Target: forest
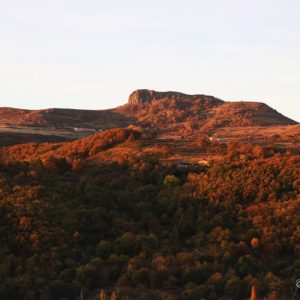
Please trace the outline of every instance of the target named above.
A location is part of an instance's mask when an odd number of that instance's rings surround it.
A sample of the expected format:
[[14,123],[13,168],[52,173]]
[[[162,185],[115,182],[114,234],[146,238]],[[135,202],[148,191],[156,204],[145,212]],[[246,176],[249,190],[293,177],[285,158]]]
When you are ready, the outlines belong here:
[[125,141],[129,144],[140,138],[138,134],[125,130],[114,132],[114,136],[104,133],[101,141],[97,136],[90,138],[93,148],[79,141],[69,144],[47,144],[10,147],[0,154],[0,299],[54,300],[59,299],[133,299],[148,300],[250,299],[251,289],[255,288],[257,299],[297,299],[296,279],[300,279],[300,153],[270,147],[246,145],[231,143],[222,146],[224,153],[220,159],[211,162],[209,168],[179,170],[173,163],[165,164],[154,157],[124,156],[117,160],[93,161],[95,155]]

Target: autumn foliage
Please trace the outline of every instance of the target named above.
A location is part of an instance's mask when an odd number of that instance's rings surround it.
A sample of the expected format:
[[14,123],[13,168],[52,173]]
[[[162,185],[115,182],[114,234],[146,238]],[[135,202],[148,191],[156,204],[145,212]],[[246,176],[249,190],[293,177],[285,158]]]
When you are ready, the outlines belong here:
[[176,299],[180,300],[203,299],[249,299],[254,286],[256,299],[290,299],[295,285],[294,278],[300,278],[299,238],[300,180],[300,154],[277,151],[269,147],[256,147],[234,144],[227,145],[223,156],[211,162],[209,167],[202,169],[189,169],[179,172],[173,164],[164,165],[153,158],[128,156],[119,160],[97,161],[97,155],[119,145],[129,146],[140,138],[137,132],[127,129],[117,129],[99,134],[72,143],[17,146],[1,150],[0,175],[0,299],[77,299],[81,293],[88,297],[119,299]]

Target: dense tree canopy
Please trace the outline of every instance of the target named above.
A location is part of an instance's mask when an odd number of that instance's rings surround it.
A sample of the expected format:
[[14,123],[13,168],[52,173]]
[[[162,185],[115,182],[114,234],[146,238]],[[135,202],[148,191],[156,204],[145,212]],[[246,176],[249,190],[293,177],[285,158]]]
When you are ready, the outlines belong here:
[[[295,285],[295,279],[300,277],[300,228],[299,224],[300,194],[300,155],[289,153],[276,153],[267,148],[230,145],[225,156],[211,164],[210,168],[180,172],[172,165],[166,166],[152,159],[127,158],[115,163],[111,161],[92,163],[87,157],[97,151],[134,136],[129,131],[115,139],[107,136],[107,143],[99,143],[87,153],[85,144],[78,144],[76,149],[68,149],[66,158],[52,155],[50,150],[45,156],[42,149],[31,146],[36,159],[16,159],[21,150],[18,146],[11,152],[16,154],[2,160],[0,168],[0,299],[75,299],[81,294],[99,299],[100,292],[112,295],[112,299],[176,299],[185,300],[202,299],[241,299],[250,297],[252,287],[255,286],[257,296],[272,299],[290,299]],[[78,147],[83,150],[76,156]]]

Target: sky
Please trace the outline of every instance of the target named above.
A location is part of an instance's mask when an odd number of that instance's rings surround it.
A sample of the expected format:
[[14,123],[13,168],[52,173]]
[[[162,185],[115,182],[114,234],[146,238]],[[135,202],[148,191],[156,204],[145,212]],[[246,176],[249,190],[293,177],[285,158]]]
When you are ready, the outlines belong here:
[[114,107],[127,103],[128,95],[134,90],[143,88],[165,91],[173,90],[191,94],[203,94],[212,95],[227,101],[256,101],[265,102],[282,113],[300,122],[300,0],[294,0],[111,0],[37,0],[0,0],[0,106],[36,109],[55,107],[63,107],[87,109],[101,109]]

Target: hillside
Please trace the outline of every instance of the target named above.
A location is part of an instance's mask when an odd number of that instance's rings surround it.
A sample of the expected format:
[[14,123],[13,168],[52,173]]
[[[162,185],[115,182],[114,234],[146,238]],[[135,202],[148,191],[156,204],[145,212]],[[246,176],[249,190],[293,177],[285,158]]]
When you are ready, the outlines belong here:
[[[229,300],[249,299],[252,286],[256,288],[258,299],[289,300],[294,292],[295,279],[300,275],[299,261],[300,239],[299,227],[300,189],[299,173],[300,167],[299,148],[293,152],[275,148],[231,142],[211,141],[204,136],[200,139],[182,139],[178,140],[153,138],[131,129],[118,128],[96,133],[87,137],[71,142],[18,145],[0,149],[0,276],[0,300],[78,299],[81,293],[85,299],[97,300],[102,289],[109,297],[114,291],[118,300],[192,300],[196,299]],[[209,161],[204,167],[199,167],[199,161],[204,156]],[[179,164],[195,159],[195,164]]]
[[41,110],[27,110],[11,108],[0,108],[0,125],[9,125],[43,127],[68,128],[80,127],[87,128],[103,128],[120,127],[126,125],[129,121],[126,122],[126,117],[118,115],[117,113],[112,110],[88,110],[66,109],[57,109],[57,108]]
[[202,95],[190,95],[174,92],[160,92],[145,90],[139,90],[132,93],[129,98],[128,104],[118,109],[123,115],[133,117],[141,124],[159,128],[163,130],[178,130],[186,127],[195,130],[200,130],[203,132],[212,131],[219,128],[230,127],[253,126],[265,126],[294,125],[298,123],[284,116],[265,104],[256,102],[226,102],[210,96]]
[[296,122],[284,116],[265,104],[256,102],[226,102],[211,96],[201,95],[191,95],[175,92],[159,92],[148,90],[138,90],[129,95],[128,104],[114,109],[106,110],[96,110],[60,109],[32,110],[28,110],[9,108],[0,108],[0,125],[23,125],[41,127],[70,128],[78,127],[89,128],[106,128],[121,127],[133,123],[145,124],[156,126],[168,127],[168,125],[178,124],[189,121],[196,122],[195,126],[207,128],[235,126],[261,126],[284,125],[294,125]]
[[54,142],[74,140],[82,138],[100,130],[122,127],[126,127],[134,121],[112,110],[102,110],[97,111],[91,110],[61,109],[31,110],[26,110],[10,108],[0,108],[0,146],[7,146],[16,144],[38,142]]
[[53,156],[57,158],[84,159],[93,159],[97,153],[107,150],[125,142],[128,139],[134,140],[139,138],[141,134],[139,132],[127,129],[116,128],[91,135],[87,137],[70,142],[52,143],[45,143],[41,144],[35,143],[29,143],[25,145],[15,145],[11,147],[5,147],[0,149],[0,153],[3,160],[8,160],[13,159],[21,161],[33,161],[38,157],[42,159]]

